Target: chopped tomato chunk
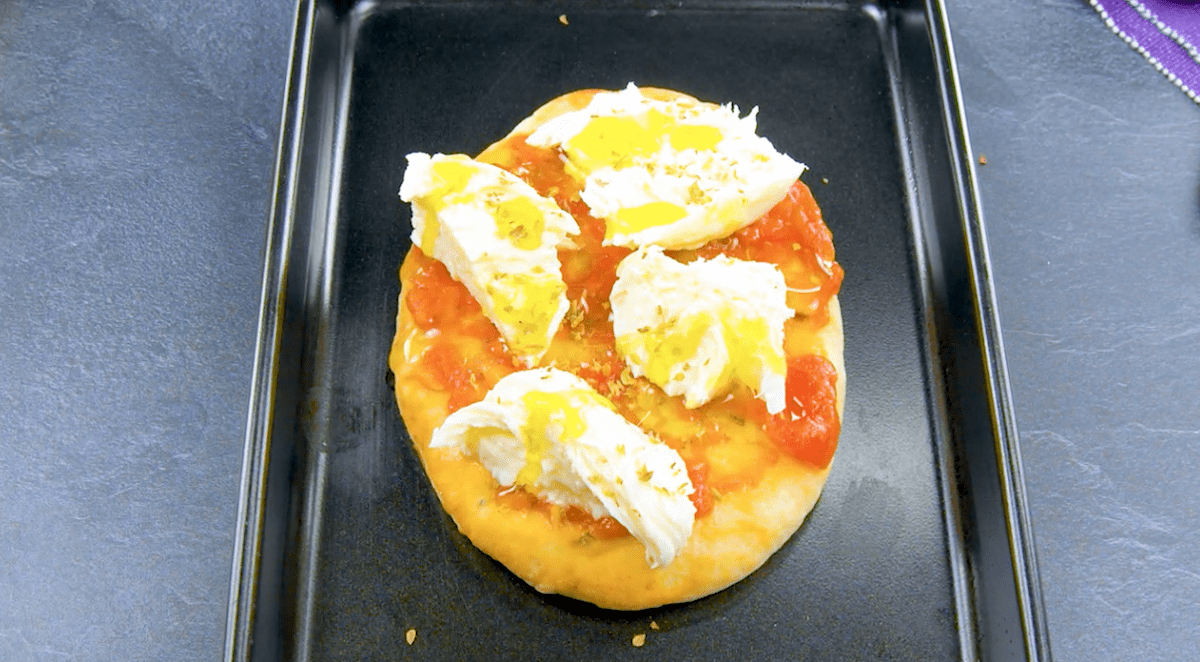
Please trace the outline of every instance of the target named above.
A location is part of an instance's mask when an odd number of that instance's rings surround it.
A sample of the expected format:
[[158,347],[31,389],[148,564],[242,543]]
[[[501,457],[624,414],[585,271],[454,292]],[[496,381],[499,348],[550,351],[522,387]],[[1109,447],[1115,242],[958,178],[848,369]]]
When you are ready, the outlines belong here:
[[606,389],[605,385],[610,381],[618,378],[625,364],[615,351],[609,350],[602,354],[598,353],[589,359],[586,365],[581,364],[574,372],[596,390],[603,393]]
[[521,487],[504,486],[498,492],[496,496],[497,503],[515,510],[534,511],[539,512],[549,518],[551,511],[550,503],[538,498]]
[[511,140],[501,159],[496,164],[523,179],[542,195],[553,198],[560,208],[572,215],[580,227],[580,235],[573,239],[578,249],[562,249],[559,253],[568,298],[575,301],[584,299],[589,308],[602,306],[606,303],[615,279],[616,264],[632,251],[626,248],[602,245],[605,233],[605,222],[591,215],[589,206],[579,197],[579,184],[564,170],[558,150],[528,146],[523,139]]
[[836,450],[840,426],[836,408],[836,369],[826,358],[816,355],[807,355],[789,359],[786,391],[787,405],[781,413],[769,417],[766,423],[766,430],[783,451],[801,461],[821,469],[829,465]]
[[711,513],[713,509],[713,498],[707,482],[709,472],[706,463],[689,464],[687,466],[689,478],[695,491],[689,497],[696,509],[696,519],[701,518]]
[[448,343],[436,342],[425,351],[420,360],[423,367],[428,371],[430,376],[450,394],[449,408],[452,413],[469,404],[481,400],[490,386],[481,373],[471,369],[455,346]]
[[612,539],[625,537],[630,535],[629,531],[612,516],[603,516],[599,518],[595,518],[588,512],[577,506],[568,506],[564,514],[567,521],[579,525],[594,537],[600,539]]
[[696,250],[679,252],[685,261],[695,256],[707,258],[723,255],[740,259],[769,262],[778,266],[784,275],[789,292],[788,303],[798,314],[808,316],[817,327],[823,325],[828,318],[828,302],[839,290],[844,274],[842,268],[836,263],[831,233],[823,220],[820,210],[806,185],[797,179],[782,201],[753,223],[725,238],[712,241]]
[[418,250],[413,250],[412,259],[416,260],[417,266],[410,288],[405,295],[405,302],[418,327],[425,329],[438,327],[455,320],[482,316],[482,309],[464,285],[454,279],[440,262],[425,255]]
[[[568,522],[578,526],[594,537],[600,539],[614,539],[629,536],[628,530],[611,516],[594,517],[582,508],[571,505],[561,511],[564,519]],[[549,519],[553,519],[553,512],[557,507],[520,487],[516,488],[510,486],[501,488],[497,495],[497,502],[516,510],[530,510],[542,513]]]

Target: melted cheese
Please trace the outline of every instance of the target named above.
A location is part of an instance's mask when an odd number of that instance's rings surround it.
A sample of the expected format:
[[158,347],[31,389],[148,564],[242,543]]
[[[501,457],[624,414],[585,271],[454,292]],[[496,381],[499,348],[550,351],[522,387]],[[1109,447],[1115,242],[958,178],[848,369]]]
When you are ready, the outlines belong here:
[[501,486],[520,486],[553,504],[580,507],[595,517],[612,516],[645,546],[646,560],[652,568],[670,564],[690,536],[696,511],[689,497],[693,490],[684,462],[675,450],[654,439],[615,412],[612,404],[578,377],[551,367],[517,372],[502,378],[483,400],[454,412],[433,432],[430,448],[451,448],[478,459]]
[[567,237],[580,231],[573,218],[518,178],[495,166],[474,161],[464,155],[410,154],[400,193],[402,200],[413,203],[412,241],[425,253],[444,263],[452,276],[464,284],[496,326],[511,352],[531,368],[541,361],[568,308],[557,248],[573,245]]
[[726,236],[753,222],[780,201],[805,167],[775,150],[768,140],[756,135],[756,109],[743,119],[735,107],[701,104],[687,100],[659,101],[645,98],[632,83],[623,91],[597,93],[586,108],[556,117],[525,138],[529,145],[561,148],[568,160],[568,170],[585,183],[580,195],[596,217],[606,220],[605,244],[633,247],[656,244],[668,248],[694,248],[714,239]]
[[786,302],[786,288],[783,275],[774,265],[733,259],[723,256],[710,260],[699,259],[684,265],[664,255],[661,247],[642,248],[620,262],[610,298],[616,346],[635,376],[643,376],[672,396],[683,395],[686,408],[700,407],[738,382],[755,389],[771,414],[784,410],[785,399],[786,360],[784,350],[784,323],[793,316]]

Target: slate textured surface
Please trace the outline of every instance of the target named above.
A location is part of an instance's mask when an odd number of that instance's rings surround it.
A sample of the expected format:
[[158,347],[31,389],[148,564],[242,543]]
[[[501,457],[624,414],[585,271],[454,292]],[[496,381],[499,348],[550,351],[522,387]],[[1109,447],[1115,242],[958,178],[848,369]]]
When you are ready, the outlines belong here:
[[214,660],[220,655],[223,632],[272,168],[294,9],[288,2],[251,3],[17,0],[0,5],[0,382],[0,660]]
[[[255,3],[11,0],[0,5],[0,449],[0,660],[213,660],[220,655],[271,172],[292,27],[293,3],[283,0]],[[948,0],[975,153],[989,161],[979,172],[1056,660],[1188,659],[1200,647],[1200,497],[1196,489],[1200,460],[1200,109],[1110,33],[1083,2]]]
[[1110,32],[1083,1],[1001,3],[955,0],[949,6],[974,151],[988,160],[978,171],[1022,447],[1026,482],[1037,541],[1054,658],[1065,661],[1195,659],[1200,639],[1200,375],[1200,108]]

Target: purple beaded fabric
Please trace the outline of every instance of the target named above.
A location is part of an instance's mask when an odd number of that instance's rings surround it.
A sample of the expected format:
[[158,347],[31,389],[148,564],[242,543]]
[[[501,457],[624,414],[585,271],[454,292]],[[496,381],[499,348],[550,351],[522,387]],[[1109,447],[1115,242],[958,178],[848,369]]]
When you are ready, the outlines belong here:
[[1200,42],[1200,3],[1195,0],[1089,0],[1092,7],[1098,11],[1110,29],[1136,50],[1194,101],[1200,104],[1200,51],[1197,46]]

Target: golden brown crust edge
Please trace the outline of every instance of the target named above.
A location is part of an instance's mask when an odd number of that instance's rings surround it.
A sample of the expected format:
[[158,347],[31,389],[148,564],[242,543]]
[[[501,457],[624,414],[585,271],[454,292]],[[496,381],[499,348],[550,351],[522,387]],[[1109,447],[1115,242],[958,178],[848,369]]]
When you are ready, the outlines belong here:
[[[650,569],[642,546],[636,539],[599,540],[583,538],[574,526],[553,524],[540,512],[507,508],[496,501],[497,482],[478,462],[447,451],[427,448],[433,431],[448,415],[448,394],[427,389],[418,378],[416,358],[404,350],[410,339],[420,334],[405,306],[402,286],[396,332],[388,362],[395,375],[396,398],[407,429],[433,487],[458,527],[477,547],[541,592],[562,594],[609,609],[634,610],[693,600],[722,590],[755,571],[796,532],[820,496],[830,469],[816,470],[786,456],[765,471],[760,482],[750,488],[726,494],[715,503],[712,514],[697,521],[690,540],[674,561],[666,567]],[[837,368],[837,412],[843,421],[845,384],[843,326],[837,297],[829,303],[830,320],[817,334],[820,350]],[[509,135],[527,134],[554,117],[586,105],[597,90],[582,90],[553,99],[519,124]],[[640,87],[644,95],[665,100],[689,96],[667,90]],[[499,143],[482,152],[483,160]]]

